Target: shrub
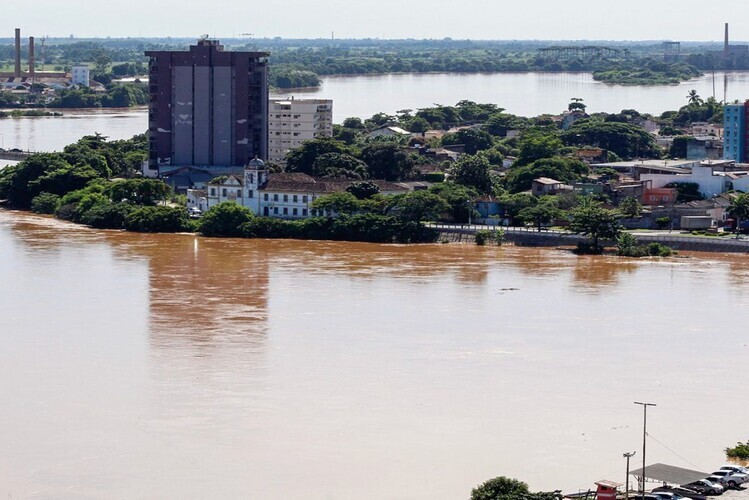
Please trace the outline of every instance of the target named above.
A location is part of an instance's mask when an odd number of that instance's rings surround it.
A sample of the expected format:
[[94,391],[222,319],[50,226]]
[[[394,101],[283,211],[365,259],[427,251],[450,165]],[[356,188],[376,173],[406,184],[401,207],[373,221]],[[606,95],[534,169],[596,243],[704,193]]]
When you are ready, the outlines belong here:
[[187,211],[181,207],[159,206],[145,206],[136,209],[126,216],[124,223],[125,227],[128,231],[157,233],[155,232],[178,232],[187,230],[188,226]]
[[492,236],[491,232],[488,230],[480,230],[475,233],[475,243],[480,246],[484,246],[486,243]]
[[667,217],[660,217],[655,219],[655,222],[659,230],[660,229],[664,229],[670,225],[671,221],[670,217],[665,216]]
[[578,242],[575,253],[579,255],[599,255],[603,253],[603,248],[602,246],[587,242]]
[[728,458],[731,458],[743,460],[749,460],[749,440],[745,443],[738,442],[736,446],[731,448],[731,447],[725,449],[726,454]]
[[98,229],[120,229],[124,228],[126,219],[137,207],[127,203],[102,203],[91,208],[82,215],[79,222]]
[[648,256],[665,257],[672,255],[673,251],[668,247],[656,242],[651,243],[648,245],[638,245],[637,239],[632,235],[628,233],[623,233],[617,238],[618,256],[635,257],[644,257]]
[[215,237],[221,236],[228,237],[240,237],[244,235],[244,231],[240,226],[252,220],[254,216],[249,209],[232,202],[223,202],[209,209],[200,220],[199,230],[204,236]]
[[59,195],[43,192],[32,199],[31,204],[31,210],[36,213],[43,214],[54,214],[59,208],[61,199]]

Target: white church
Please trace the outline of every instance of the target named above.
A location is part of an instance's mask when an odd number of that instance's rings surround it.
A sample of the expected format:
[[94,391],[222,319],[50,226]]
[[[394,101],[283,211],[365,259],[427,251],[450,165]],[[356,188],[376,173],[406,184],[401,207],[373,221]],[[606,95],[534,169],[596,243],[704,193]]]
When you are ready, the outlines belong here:
[[[346,190],[356,180],[345,180],[316,178],[303,173],[270,173],[261,159],[252,159],[245,168],[243,175],[231,175],[218,178],[218,182],[207,184],[205,189],[191,189],[187,191],[188,209],[197,209],[203,212],[220,203],[227,201],[235,202],[250,209],[254,215],[290,219],[299,219],[313,216],[311,205],[314,200],[321,196]],[[408,186],[381,180],[372,180],[380,189],[380,193],[386,195],[402,194],[409,191]]]

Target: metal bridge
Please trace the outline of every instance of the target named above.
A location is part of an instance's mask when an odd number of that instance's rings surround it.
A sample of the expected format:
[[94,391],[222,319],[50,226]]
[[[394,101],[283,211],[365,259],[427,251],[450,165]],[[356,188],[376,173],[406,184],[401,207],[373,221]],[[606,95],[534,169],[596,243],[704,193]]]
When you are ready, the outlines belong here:
[[564,60],[577,59],[610,58],[620,56],[623,52],[622,50],[603,46],[552,46],[550,47],[538,49],[539,53],[543,59]]

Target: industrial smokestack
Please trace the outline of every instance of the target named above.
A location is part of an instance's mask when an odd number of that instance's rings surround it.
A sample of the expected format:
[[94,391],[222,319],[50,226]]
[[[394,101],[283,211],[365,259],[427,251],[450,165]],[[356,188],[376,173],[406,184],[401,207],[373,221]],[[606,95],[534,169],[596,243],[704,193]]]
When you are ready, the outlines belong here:
[[33,82],[35,70],[35,57],[34,50],[35,52],[34,41],[34,36],[29,37],[29,75]]
[[21,77],[21,32],[20,28],[15,28],[15,64],[14,77]]
[[727,55],[728,54],[729,50],[729,23],[725,23],[725,27],[724,46],[724,51]]

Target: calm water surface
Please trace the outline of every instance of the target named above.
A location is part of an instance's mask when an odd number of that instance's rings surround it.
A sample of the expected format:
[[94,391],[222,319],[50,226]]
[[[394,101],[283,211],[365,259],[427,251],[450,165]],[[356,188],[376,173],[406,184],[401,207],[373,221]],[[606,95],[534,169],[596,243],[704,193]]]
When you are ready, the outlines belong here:
[[[424,108],[435,104],[452,105],[463,99],[496,104],[517,115],[534,116],[546,113],[557,114],[565,110],[572,97],[584,98],[590,112],[615,112],[631,108],[654,114],[677,109],[685,104],[688,91],[694,88],[704,98],[713,95],[713,77],[709,75],[677,85],[644,87],[608,85],[593,81],[591,73],[486,73],[482,74],[416,74],[325,77],[321,88],[294,91],[293,95],[300,98],[329,98],[334,100],[334,121],[338,123],[351,116],[366,118],[378,112],[394,113],[399,110]],[[1,119],[0,124],[0,147],[48,151],[61,150],[65,145],[77,141],[81,136],[98,132],[115,139],[126,139],[147,130],[147,111],[140,110],[64,111],[64,117]],[[749,72],[720,73],[715,77],[715,96],[722,101],[724,86],[728,101],[749,98]]]
[[142,235],[89,230],[36,216],[0,211],[0,491],[6,498],[171,498],[464,499],[474,485],[499,474],[525,479],[535,489],[588,489],[596,479],[624,480],[623,452],[641,447],[641,410],[631,402],[643,400],[659,403],[649,414],[648,461],[710,470],[723,462],[722,448],[746,438],[749,415],[745,372],[749,341],[741,314],[749,305],[749,264],[744,256],[709,256],[638,262],[605,257],[578,258],[562,251],[451,245],[391,246],[321,242],[214,240],[187,235]]

